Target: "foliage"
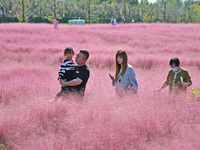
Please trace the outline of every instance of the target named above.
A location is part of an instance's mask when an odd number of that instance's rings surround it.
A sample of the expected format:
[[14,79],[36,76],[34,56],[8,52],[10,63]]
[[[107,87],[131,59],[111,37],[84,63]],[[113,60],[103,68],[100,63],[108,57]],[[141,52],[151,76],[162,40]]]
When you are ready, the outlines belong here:
[[26,22],[27,23],[28,22],[28,18],[25,12],[26,11],[26,7],[25,0],[20,0],[19,3],[19,7],[21,10],[21,11],[18,15],[17,17],[20,23],[21,22]]
[[23,18],[23,14],[18,14],[17,19],[18,17],[19,22],[26,22],[27,23],[29,21],[27,16],[26,15],[25,13]]
[[194,89],[193,87],[190,91],[189,89],[188,92],[192,95],[188,96],[192,98],[200,101],[200,88],[199,88],[195,90]]
[[[199,2],[194,0],[187,0],[183,2],[180,0],[158,0],[154,3],[152,3],[148,0],[141,0],[139,3],[138,0],[90,0],[90,6],[89,4],[89,0],[65,0],[64,7],[62,1],[58,0],[16,0],[15,1],[11,0],[1,0],[4,12],[6,17],[10,16],[12,17],[18,14],[22,15],[19,19],[23,18],[23,13],[29,18],[35,16],[49,18],[49,22],[56,17],[60,17],[60,20],[64,15],[68,18],[81,18],[86,20],[86,22],[89,22],[89,7],[90,9],[90,21],[93,23],[99,23],[99,21],[97,18],[105,18],[105,20],[100,22],[109,22],[107,20],[114,17],[122,22],[130,22],[134,19],[135,22],[171,22],[175,23],[184,22],[193,22],[200,23],[199,6]],[[25,3],[25,8],[22,7],[22,1]],[[6,18],[1,17],[1,20]]]
[[57,13],[55,18],[53,11],[52,14],[53,15],[46,17],[45,17],[49,22],[53,22],[51,21],[56,18],[61,19],[60,15],[58,14]]
[[192,10],[194,21],[196,23],[200,23],[200,6],[196,4],[191,5],[190,7]]
[[[8,23],[15,22],[19,22],[18,18],[16,17],[12,17],[9,16],[5,17],[5,18],[4,22]],[[0,23],[2,23],[2,18],[0,18]]]
[[143,22],[149,23],[150,21],[150,16],[146,13],[144,13],[143,16]]
[[32,17],[29,17],[29,22],[34,23],[50,23],[53,21],[49,21],[47,18],[43,17],[41,17],[36,15]]

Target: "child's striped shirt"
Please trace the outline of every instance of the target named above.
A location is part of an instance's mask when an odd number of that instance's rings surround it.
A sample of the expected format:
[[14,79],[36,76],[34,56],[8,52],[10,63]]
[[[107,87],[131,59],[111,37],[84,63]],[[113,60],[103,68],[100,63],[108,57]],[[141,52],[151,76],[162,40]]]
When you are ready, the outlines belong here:
[[73,60],[64,59],[60,67],[60,70],[58,74],[61,79],[71,80],[70,79],[71,75],[74,73],[75,67],[76,66]]

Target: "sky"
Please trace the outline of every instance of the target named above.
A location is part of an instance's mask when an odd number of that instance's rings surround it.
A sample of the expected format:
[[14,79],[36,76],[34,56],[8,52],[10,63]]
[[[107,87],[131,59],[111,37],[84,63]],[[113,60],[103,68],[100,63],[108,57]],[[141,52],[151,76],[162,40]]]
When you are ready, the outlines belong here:
[[[156,0],[147,0],[152,3],[156,2]],[[137,0],[140,2],[142,0]]]
[[156,0],[147,0],[152,3],[156,2]]

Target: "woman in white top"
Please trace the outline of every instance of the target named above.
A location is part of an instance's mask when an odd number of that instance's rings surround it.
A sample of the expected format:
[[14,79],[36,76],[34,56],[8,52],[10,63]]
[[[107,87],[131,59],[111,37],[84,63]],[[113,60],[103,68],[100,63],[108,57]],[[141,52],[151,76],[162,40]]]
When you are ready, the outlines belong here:
[[122,97],[125,93],[125,95],[128,93],[137,93],[138,89],[138,83],[133,67],[129,64],[128,63],[127,55],[125,51],[126,50],[118,50],[116,54],[116,63],[115,72],[115,76],[109,75],[112,81],[112,85],[116,87],[115,89],[117,94],[121,95]]

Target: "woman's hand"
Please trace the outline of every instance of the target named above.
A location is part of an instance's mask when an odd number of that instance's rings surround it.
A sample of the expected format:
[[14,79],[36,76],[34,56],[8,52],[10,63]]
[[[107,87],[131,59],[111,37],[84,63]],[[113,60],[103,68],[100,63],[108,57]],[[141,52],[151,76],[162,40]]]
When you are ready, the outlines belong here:
[[134,89],[132,84],[128,86],[128,90],[134,90]]
[[115,81],[114,75],[113,77],[110,73],[107,74],[110,76],[111,80]]

